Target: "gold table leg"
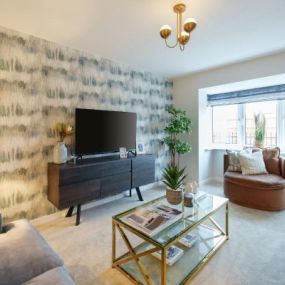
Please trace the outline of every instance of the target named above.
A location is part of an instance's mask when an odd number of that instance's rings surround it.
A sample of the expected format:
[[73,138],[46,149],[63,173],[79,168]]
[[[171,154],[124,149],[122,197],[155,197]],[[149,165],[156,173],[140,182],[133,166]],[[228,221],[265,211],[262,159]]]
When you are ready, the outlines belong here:
[[161,285],[166,285],[166,249],[161,249]]
[[225,209],[225,228],[227,240],[229,239],[229,206],[227,201]]
[[116,259],[116,225],[114,221],[112,221],[112,262],[114,267],[114,263]]
[[117,223],[117,228],[130,253],[133,257],[134,261],[136,262],[137,266],[141,273],[147,284],[148,285],[153,285],[153,284],[150,278],[146,273],[136,253],[127,237],[124,232],[118,224]]

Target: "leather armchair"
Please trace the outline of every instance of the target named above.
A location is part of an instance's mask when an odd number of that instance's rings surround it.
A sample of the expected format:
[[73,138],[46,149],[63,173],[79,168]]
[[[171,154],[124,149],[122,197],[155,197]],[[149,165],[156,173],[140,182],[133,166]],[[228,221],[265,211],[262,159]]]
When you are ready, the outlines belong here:
[[252,175],[248,175],[246,176],[239,172],[231,172],[227,171],[229,163],[228,159],[228,155],[224,155],[224,192],[225,196],[229,198],[230,201],[246,207],[270,211],[276,211],[280,210],[285,209],[285,161],[283,158],[279,158],[279,162],[281,175],[270,174]]

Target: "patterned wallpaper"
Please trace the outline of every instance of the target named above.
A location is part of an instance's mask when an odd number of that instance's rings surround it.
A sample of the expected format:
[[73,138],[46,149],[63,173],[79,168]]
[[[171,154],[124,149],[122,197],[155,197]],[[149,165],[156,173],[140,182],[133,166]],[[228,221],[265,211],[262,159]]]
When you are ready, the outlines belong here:
[[[164,108],[172,104],[172,82],[165,80],[150,73],[139,70],[135,70],[128,66],[105,59],[92,56],[83,52],[61,46],[57,44],[0,27],[0,209],[6,220],[22,217],[33,218],[56,211],[46,198],[47,184],[47,163],[52,160],[53,147],[56,141],[55,124],[59,122],[67,122],[74,125],[74,112],[76,107],[86,108],[137,112],[138,117],[137,140],[145,143],[147,151],[157,154],[156,167],[156,179],[160,179],[160,169],[168,163],[168,155],[166,149],[159,143],[163,136],[163,130],[168,118]],[[73,144],[74,139],[70,137],[68,143]]]

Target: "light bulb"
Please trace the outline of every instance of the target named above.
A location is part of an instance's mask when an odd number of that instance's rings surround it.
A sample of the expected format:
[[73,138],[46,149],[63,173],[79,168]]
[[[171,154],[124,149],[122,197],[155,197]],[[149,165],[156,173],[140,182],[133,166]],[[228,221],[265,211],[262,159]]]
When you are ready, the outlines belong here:
[[170,35],[172,31],[172,28],[168,25],[163,25],[160,30],[160,36],[164,39],[168,38]]
[[182,31],[180,36],[179,36],[178,40],[180,44],[184,45],[189,41],[190,37],[189,33],[188,33],[184,31]]
[[197,24],[197,21],[193,18],[187,18],[184,23],[184,30],[189,33],[193,30],[194,30]]

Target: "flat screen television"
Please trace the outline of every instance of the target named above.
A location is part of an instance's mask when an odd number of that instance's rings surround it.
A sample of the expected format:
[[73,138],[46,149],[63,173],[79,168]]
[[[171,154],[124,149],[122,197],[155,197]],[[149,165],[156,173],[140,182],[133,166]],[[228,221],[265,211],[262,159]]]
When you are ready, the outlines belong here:
[[85,155],[105,153],[119,151],[119,147],[126,147],[127,150],[132,150],[136,149],[136,130],[137,118],[136,113],[113,111],[82,109],[77,108],[75,112],[75,153],[80,156]]

